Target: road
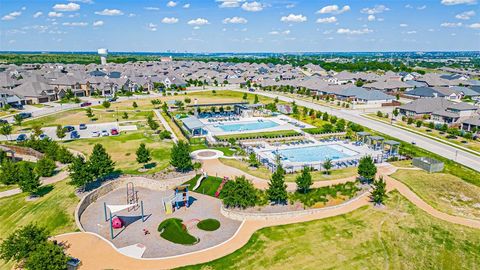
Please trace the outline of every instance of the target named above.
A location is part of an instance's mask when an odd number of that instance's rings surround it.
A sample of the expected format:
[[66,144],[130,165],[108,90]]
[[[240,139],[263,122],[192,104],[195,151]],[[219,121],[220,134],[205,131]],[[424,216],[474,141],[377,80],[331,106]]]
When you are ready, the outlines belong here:
[[[331,108],[314,103],[298,99],[295,99],[296,104],[298,105],[328,113],[344,119],[364,126],[403,141],[408,142],[414,141],[418,147],[422,148],[457,162],[463,165],[471,168],[477,171],[480,171],[480,157],[462,150],[420,135],[412,133],[385,123],[383,123],[370,119],[361,116],[362,111],[356,111]],[[256,94],[272,98],[278,97],[281,100],[287,102],[293,102],[294,99],[274,93],[255,91]],[[249,92],[246,90],[236,90],[234,91]]]

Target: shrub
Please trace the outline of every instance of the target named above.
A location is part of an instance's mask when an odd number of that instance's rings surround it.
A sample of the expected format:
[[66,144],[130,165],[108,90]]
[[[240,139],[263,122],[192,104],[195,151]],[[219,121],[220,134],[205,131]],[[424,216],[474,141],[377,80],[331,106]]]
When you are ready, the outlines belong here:
[[198,228],[205,231],[214,231],[220,228],[220,223],[218,220],[214,219],[207,219],[200,221],[197,225]]
[[186,245],[190,245],[194,244],[198,242],[197,238],[189,234],[187,230],[184,226],[181,219],[175,218],[171,218],[165,220],[159,224],[158,229],[162,238],[174,243]]
[[56,166],[54,161],[46,156],[38,161],[36,166],[35,168],[35,172],[40,176],[45,177],[49,177],[53,175],[55,171]]
[[243,177],[238,177],[234,180],[227,181],[224,186],[220,195],[224,205],[227,207],[234,207],[245,208],[250,207],[255,205],[257,198],[257,191],[251,182],[247,180]]

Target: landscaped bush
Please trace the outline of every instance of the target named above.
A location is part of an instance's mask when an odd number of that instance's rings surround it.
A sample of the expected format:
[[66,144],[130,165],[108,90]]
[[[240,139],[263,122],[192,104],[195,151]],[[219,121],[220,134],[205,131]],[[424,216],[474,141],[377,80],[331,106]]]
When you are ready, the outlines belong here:
[[161,237],[171,242],[179,244],[187,245],[191,245],[196,244],[199,240],[195,237],[189,234],[187,230],[183,224],[181,219],[175,218],[165,219],[158,227],[158,231],[160,232]]
[[207,219],[200,221],[197,225],[198,228],[205,231],[214,231],[220,228],[220,223],[218,220],[214,219]]

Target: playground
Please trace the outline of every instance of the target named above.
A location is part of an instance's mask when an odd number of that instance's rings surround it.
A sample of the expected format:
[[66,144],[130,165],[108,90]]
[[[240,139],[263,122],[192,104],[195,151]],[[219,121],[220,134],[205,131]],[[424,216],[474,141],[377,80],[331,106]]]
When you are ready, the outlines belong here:
[[[114,190],[99,198],[88,206],[80,217],[80,221],[85,231],[96,233],[114,244],[120,252],[132,257],[159,258],[183,254],[200,250],[220,244],[233,236],[240,226],[241,222],[229,219],[220,213],[221,201],[210,196],[188,191],[188,186],[180,186],[164,191],[152,190],[147,188],[128,185]],[[181,227],[198,240],[188,244],[177,244],[162,237],[158,229],[160,224],[169,219],[182,219]],[[198,223],[210,219],[214,219],[220,222],[219,228],[213,231],[199,229]]]

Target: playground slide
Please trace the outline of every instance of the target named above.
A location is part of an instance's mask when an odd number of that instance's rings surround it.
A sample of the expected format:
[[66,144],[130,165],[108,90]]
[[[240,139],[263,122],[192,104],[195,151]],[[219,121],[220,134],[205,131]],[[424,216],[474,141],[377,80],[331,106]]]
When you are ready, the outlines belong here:
[[192,190],[195,191],[201,184],[202,180],[206,178],[207,177],[206,173],[203,173],[198,179],[195,185]]

